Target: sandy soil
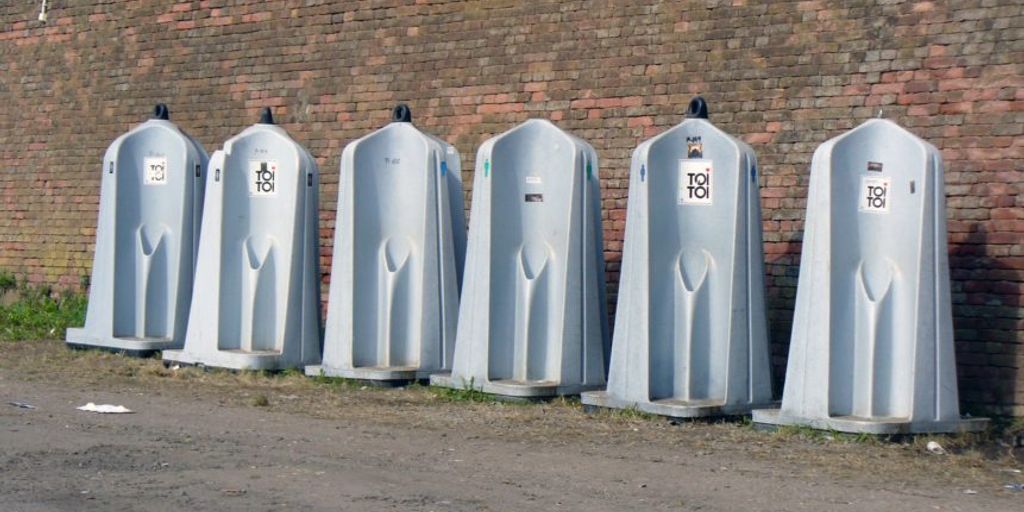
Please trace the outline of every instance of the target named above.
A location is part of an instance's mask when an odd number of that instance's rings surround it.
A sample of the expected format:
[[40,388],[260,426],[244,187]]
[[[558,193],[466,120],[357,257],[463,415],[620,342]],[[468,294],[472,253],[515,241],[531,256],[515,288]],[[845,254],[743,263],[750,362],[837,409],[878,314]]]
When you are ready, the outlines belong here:
[[[109,354],[68,351],[58,342],[0,343],[0,511],[163,510],[529,511],[536,510],[621,511],[627,510],[732,511],[1024,510],[1024,493],[1005,489],[1004,484],[1023,482],[1020,454],[994,440],[934,437],[955,453],[934,456],[924,449],[925,438],[902,444],[830,436],[791,429],[773,433],[758,432],[743,423],[681,423],[626,413],[585,414],[575,401],[522,405],[469,400],[467,396],[417,386],[407,389],[368,388],[349,382],[324,383],[295,374],[273,375],[163,368],[158,360],[135,360]],[[122,404],[137,412],[129,415],[98,415],[74,409],[89,402]],[[38,407],[30,410],[7,405],[9,401],[24,401]]]

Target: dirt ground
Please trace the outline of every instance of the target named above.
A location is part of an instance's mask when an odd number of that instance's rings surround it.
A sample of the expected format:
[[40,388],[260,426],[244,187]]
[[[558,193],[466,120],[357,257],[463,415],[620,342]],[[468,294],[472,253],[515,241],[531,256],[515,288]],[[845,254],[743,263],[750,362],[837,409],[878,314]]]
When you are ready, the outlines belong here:
[[[661,419],[621,412],[584,413],[576,401],[524,405],[475,400],[476,396],[416,386],[406,389],[367,388],[356,383],[309,379],[294,373],[275,375],[164,368],[157,359],[139,360],[95,352],[70,352],[59,342],[0,343],[0,510],[7,512],[103,510],[178,511],[186,510],[505,511],[549,510],[612,511],[791,511],[966,510],[1024,511],[1024,493],[1003,486],[1023,482],[1021,452],[996,439],[934,437],[952,453],[937,456],[926,451],[924,438],[903,444],[834,436],[793,429],[761,433],[742,423],[672,423]],[[88,402],[126,405],[136,414],[100,415],[74,409]],[[37,409],[23,409],[8,404],[11,400],[31,403]]]

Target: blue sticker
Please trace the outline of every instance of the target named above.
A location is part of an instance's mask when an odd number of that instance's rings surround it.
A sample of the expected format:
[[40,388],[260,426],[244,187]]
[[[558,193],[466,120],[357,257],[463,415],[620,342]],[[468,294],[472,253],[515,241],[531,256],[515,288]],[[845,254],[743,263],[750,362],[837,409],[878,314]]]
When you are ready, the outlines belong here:
[[488,177],[489,176],[490,164],[489,160],[485,160],[484,166],[485,176],[486,177]]
[[756,166],[751,168],[751,179],[756,182],[757,178],[757,171]]
[[586,169],[587,179],[590,180],[592,174],[592,170],[591,163],[588,161],[586,165]]
[[645,180],[646,169],[644,165],[642,165],[640,171],[640,177],[642,182],[646,181]]
[[445,161],[442,161],[440,167],[442,177],[443,176],[445,176],[447,172],[447,165]]

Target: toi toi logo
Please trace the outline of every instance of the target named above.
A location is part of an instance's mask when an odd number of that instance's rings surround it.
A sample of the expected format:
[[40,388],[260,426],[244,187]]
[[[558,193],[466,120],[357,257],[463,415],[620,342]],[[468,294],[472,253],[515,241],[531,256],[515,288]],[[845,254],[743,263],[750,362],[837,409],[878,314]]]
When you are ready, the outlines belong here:
[[250,184],[250,195],[255,196],[272,195],[276,193],[276,178],[277,164],[273,161],[263,161],[255,160],[250,162],[250,173],[251,177]]
[[678,193],[678,203],[682,205],[712,205],[713,188],[712,161],[704,159],[680,160],[679,188]]
[[144,160],[144,184],[149,185],[162,185],[167,183],[167,159],[164,157],[146,157]]
[[890,178],[870,177],[863,177],[861,182],[860,193],[859,210],[864,211],[882,213],[888,212],[890,204],[888,193],[891,187]]

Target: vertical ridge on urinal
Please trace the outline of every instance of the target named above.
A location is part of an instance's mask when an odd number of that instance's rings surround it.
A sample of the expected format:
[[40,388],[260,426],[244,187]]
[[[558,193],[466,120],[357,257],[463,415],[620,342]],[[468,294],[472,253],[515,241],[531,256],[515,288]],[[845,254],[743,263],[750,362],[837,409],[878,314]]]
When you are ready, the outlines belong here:
[[252,352],[253,348],[252,338],[253,334],[256,293],[258,274],[258,266],[252,265],[249,245],[247,241],[242,247],[243,259],[241,282],[241,306],[238,317],[239,325],[234,329],[237,334],[238,349]]
[[[892,287],[893,271],[889,262],[885,260],[877,261],[862,261],[856,273],[858,297],[854,304],[858,310],[856,324],[865,324],[856,330],[863,330],[864,334],[857,333],[858,342],[867,344],[861,359],[866,368],[862,371],[856,371],[857,356],[854,359],[855,369],[853,373],[855,381],[860,380],[854,388],[853,415],[863,417],[879,416],[876,385],[879,380],[879,352],[880,336],[885,335],[881,331],[882,316],[891,305],[888,299]],[[895,356],[890,341],[887,354],[891,358]],[[858,390],[861,396],[858,400]]]
[[526,382],[529,378],[529,364],[531,320],[534,287],[532,279],[526,276],[526,270],[520,260],[520,272],[517,280],[516,293],[515,322],[513,357],[512,380]]
[[256,274],[252,316],[253,321],[251,334],[252,340],[252,351],[273,351],[278,352],[282,349],[278,345],[277,323],[283,315],[279,307],[279,298],[276,287],[277,277],[277,268],[274,247],[271,243],[259,268],[255,270]]
[[[939,290],[942,284],[948,285],[948,279],[940,279],[941,269],[949,269],[945,222],[945,194],[932,194],[935,198],[933,204],[933,216],[935,220],[932,224],[933,249],[936,261],[932,269],[931,276],[934,291],[933,306],[938,313],[945,310],[943,301],[950,293],[949,289]],[[941,401],[944,395],[941,383],[942,379],[941,348],[940,344],[942,340],[942,322],[952,322],[944,315],[934,314],[935,331],[934,335],[933,380],[934,397],[933,402],[933,420],[940,421],[942,414]],[[926,177],[927,183],[923,184],[926,191],[937,183],[944,183],[943,178],[944,174],[941,159],[933,153],[929,159],[929,165],[932,171],[931,175]]]
[[544,295],[547,293],[546,269],[549,256],[547,247],[543,243],[527,242],[520,250],[518,261],[517,300],[516,311],[513,379],[522,381],[537,380],[536,375],[546,373],[544,364],[538,363],[538,359],[544,362],[548,361],[548,355],[532,347],[535,341],[548,335],[546,323],[539,326],[537,311],[548,305]]
[[[651,369],[651,323],[644,320],[648,315],[651,291],[651,240],[647,209],[649,208],[647,182],[644,178],[646,173],[647,153],[644,145],[632,154],[629,177],[630,199],[627,203],[626,221],[620,270],[620,286],[616,308],[617,312],[614,325],[606,394],[619,397],[628,403],[634,403],[639,400],[652,400],[652,381],[655,377]],[[630,282],[641,282],[644,286],[629,286]],[[628,343],[630,338],[643,340],[639,343]],[[636,374],[647,377],[637,379]],[[640,372],[631,372],[637,367]]]
[[238,332],[240,349],[251,352],[276,350],[277,298],[275,293],[276,273],[274,258],[273,241],[265,239],[266,249],[255,247],[251,235],[243,244],[242,248],[244,253],[242,284],[241,294],[243,299]]
[[690,400],[690,371],[681,372],[680,369],[689,369],[692,365],[692,333],[694,304],[692,291],[687,288],[683,275],[681,255],[676,268],[675,284],[676,282],[675,305],[677,314],[675,316],[675,343],[673,343],[673,362],[671,376],[673,383],[671,394],[684,400]]
[[390,366],[391,335],[390,331],[391,321],[390,323],[391,314],[390,310],[391,302],[390,295],[393,275],[386,261],[386,240],[380,251],[381,264],[378,265],[377,294],[377,308],[376,323],[377,351],[375,363],[368,366]]
[[[136,302],[142,305],[136,310],[142,312],[141,322],[136,326],[139,337],[164,339],[172,336],[171,327],[168,323],[168,316],[175,304],[168,292],[169,277],[167,268],[168,248],[167,226],[157,226],[158,233],[155,243],[150,243],[148,254],[143,253],[141,256],[144,267],[141,278],[137,283],[141,285],[139,298]],[[144,228],[140,228],[140,233],[144,234]]]
[[771,343],[766,311],[765,272],[765,263],[761,222],[761,208],[758,164],[756,154],[748,148],[747,163],[751,171],[751,178],[744,189],[746,202],[747,262],[744,270],[748,286],[747,294],[748,320],[747,325],[748,403],[752,405],[771,402],[773,395],[773,371],[770,352]]
[[146,338],[147,319],[149,307],[148,294],[150,273],[152,265],[152,260],[163,240],[162,229],[155,242],[151,242],[147,237],[145,226],[140,226],[137,231],[138,252],[136,252],[135,277],[134,281],[135,287],[135,308],[134,335],[139,338]]
[[[444,206],[451,204],[447,199],[447,186],[445,173],[448,173],[446,160],[435,152],[431,152],[428,168],[432,171],[429,180],[434,183],[434,200],[435,238],[434,242],[436,265],[436,275],[441,276],[445,275],[445,265],[449,261],[446,257],[448,250],[447,244],[454,241],[449,235],[450,224],[447,220],[450,213]],[[439,317],[437,334],[439,341],[436,347],[435,357],[439,368],[445,368],[445,357],[446,345],[449,341],[447,338],[448,318],[446,313],[449,309],[446,304],[446,291],[448,284],[445,279],[439,279],[435,297],[441,307],[441,313]]]
[[[707,357],[698,357],[697,349],[700,344],[695,342],[695,338],[704,332],[698,332],[704,304],[706,298],[705,283],[711,270],[709,255],[703,250],[696,251],[684,249],[677,256],[675,268],[675,277],[676,289],[675,298],[677,310],[681,313],[676,316],[676,326],[675,363],[673,367],[673,379],[677,382],[674,388],[675,395],[686,401],[706,398],[705,393],[696,391],[695,387],[704,390],[704,386],[697,384],[695,380],[700,373],[696,368],[702,368],[711,363],[710,353],[702,355]],[[678,382],[681,377],[682,385]]]
[[[587,215],[580,215],[580,222],[580,263],[581,273],[581,304],[585,303],[589,290],[588,281],[586,274],[589,268],[587,251],[589,230],[587,224]],[[591,168],[583,151],[578,151],[577,156],[581,170],[579,184],[581,205],[586,209],[588,194],[588,182],[591,178]],[[580,373],[580,380],[587,383],[587,347],[584,343],[580,348],[577,360]],[[585,307],[580,307],[578,319],[581,331],[586,336],[587,329],[586,312]]]
[[412,248],[410,240],[391,238],[387,238],[381,246],[381,256],[383,265],[379,265],[380,272],[377,315],[378,327],[378,353],[377,366],[396,366],[395,359],[402,359],[402,365],[408,364],[407,355],[400,349],[398,357],[394,357],[399,344],[401,348],[408,349],[407,331],[401,328],[402,323],[399,317],[409,312],[409,307],[402,307],[408,299],[407,281],[404,277]]

